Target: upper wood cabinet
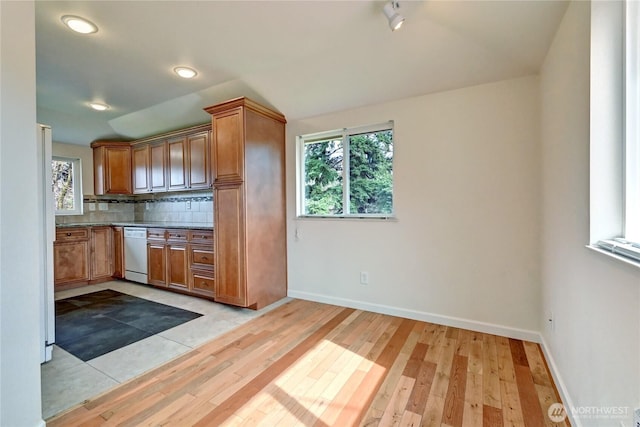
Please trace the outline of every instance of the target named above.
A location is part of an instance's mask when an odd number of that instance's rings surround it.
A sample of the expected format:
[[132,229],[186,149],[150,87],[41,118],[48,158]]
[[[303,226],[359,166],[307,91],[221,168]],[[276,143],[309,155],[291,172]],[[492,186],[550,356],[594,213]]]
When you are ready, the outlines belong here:
[[217,113],[212,116],[212,131],[214,144],[212,146],[213,174],[213,179],[214,183],[224,181],[236,181],[244,179],[244,110],[241,106]]
[[94,192],[96,195],[115,194],[132,194],[132,179],[131,175],[132,171],[131,152],[130,144],[125,142],[97,141],[90,144],[93,149],[94,173]]
[[196,189],[206,189],[211,187],[211,178],[209,154],[210,137],[210,131],[208,131],[185,135],[167,140],[168,149],[169,190]]
[[167,144],[165,140],[148,143],[132,146],[132,162],[133,190],[134,194],[154,192],[163,192],[167,191],[166,167],[167,161]]
[[210,134],[211,125],[207,124],[164,134],[132,142],[132,160],[133,194],[139,194],[153,192],[158,192],[207,189],[211,187]]
[[287,296],[286,250],[285,179],[285,119],[283,115],[245,98],[239,98],[204,109],[212,115],[212,139],[211,144],[214,196],[214,215],[215,297],[216,301],[252,308],[260,308]]

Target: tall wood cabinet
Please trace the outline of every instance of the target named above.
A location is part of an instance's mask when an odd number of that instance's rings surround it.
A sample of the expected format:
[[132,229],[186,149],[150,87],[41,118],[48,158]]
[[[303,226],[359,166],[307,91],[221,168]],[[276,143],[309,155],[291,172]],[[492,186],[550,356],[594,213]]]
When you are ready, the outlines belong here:
[[285,168],[285,119],[283,115],[243,97],[205,108],[212,116],[212,135],[211,152],[214,194],[214,213],[215,297],[216,301],[244,307],[261,308],[286,296],[287,290],[286,257]]

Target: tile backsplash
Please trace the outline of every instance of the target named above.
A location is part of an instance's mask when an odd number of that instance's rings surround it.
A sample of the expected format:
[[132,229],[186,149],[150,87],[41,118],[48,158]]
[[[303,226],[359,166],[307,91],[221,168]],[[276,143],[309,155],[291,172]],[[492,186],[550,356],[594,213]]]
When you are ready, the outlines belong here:
[[132,196],[85,196],[83,203],[83,215],[56,216],[56,224],[87,223],[136,222],[156,222],[160,221],[213,224],[213,198],[211,190],[194,192],[167,193],[150,195]]

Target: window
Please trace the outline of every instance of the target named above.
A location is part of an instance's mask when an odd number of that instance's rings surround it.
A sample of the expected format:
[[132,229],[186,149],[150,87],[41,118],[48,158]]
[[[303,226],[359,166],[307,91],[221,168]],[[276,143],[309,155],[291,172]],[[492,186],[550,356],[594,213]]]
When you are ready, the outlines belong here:
[[81,215],[83,211],[81,177],[81,163],[79,159],[60,157],[53,157],[52,162],[52,185],[54,197],[55,215]]
[[593,38],[596,42],[592,47],[592,79],[592,92],[598,95],[591,100],[592,115],[591,168],[591,234],[597,248],[603,249],[639,265],[640,259],[640,88],[639,80],[640,72],[640,5],[633,0],[622,3],[615,2],[598,4],[592,11],[596,25],[592,30]]
[[380,125],[340,130],[300,136],[298,140],[299,159],[298,200],[298,216],[337,217],[368,217],[387,218],[393,216],[393,121]]

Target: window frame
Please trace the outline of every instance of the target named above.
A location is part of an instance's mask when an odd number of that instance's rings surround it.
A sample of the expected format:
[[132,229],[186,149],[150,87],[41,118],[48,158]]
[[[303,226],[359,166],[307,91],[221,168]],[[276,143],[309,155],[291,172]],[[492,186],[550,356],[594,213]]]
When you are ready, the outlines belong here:
[[[59,210],[56,208],[57,204],[54,198],[53,203],[55,216],[83,215],[83,201],[82,178],[82,162],[80,158],[61,156],[52,156],[51,161],[63,161],[72,163],[72,174],[74,198],[74,210]],[[52,189],[52,196],[54,195],[53,188]]]
[[[374,213],[368,214],[343,212],[350,209],[350,137],[355,135],[386,131],[391,131],[393,144],[392,173],[395,168],[396,137],[393,119],[386,122],[370,125],[338,129],[297,136],[297,174],[296,187],[297,201],[296,206],[297,218],[347,219],[395,219],[395,204],[393,194],[395,194],[395,180],[392,178],[392,202],[391,213]],[[326,214],[322,215],[305,213],[306,205],[305,178],[306,174],[305,165],[305,145],[310,143],[328,140],[342,140],[343,158],[342,183],[343,213],[334,215]]]

